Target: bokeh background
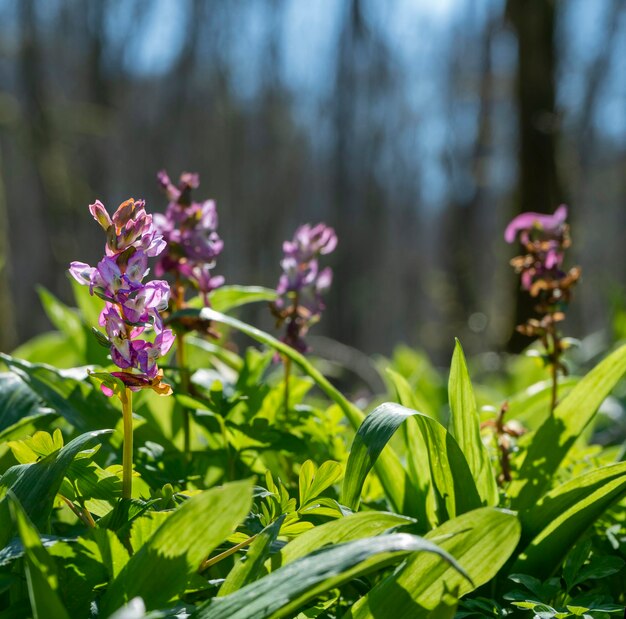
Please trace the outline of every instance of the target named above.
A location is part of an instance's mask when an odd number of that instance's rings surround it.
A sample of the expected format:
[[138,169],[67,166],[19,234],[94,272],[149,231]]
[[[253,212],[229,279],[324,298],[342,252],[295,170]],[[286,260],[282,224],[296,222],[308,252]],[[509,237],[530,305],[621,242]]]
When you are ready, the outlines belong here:
[[[584,280],[577,290],[567,329],[570,334],[610,333],[612,314],[625,304],[626,265],[626,1],[617,0],[1,0],[0,13],[0,349],[6,350],[49,327],[34,289],[39,283],[67,301],[72,295],[65,271],[71,259],[94,263],[102,253],[102,234],[86,209],[98,197],[112,210],[129,196],[146,198],[152,211],[166,207],[155,183],[155,171],[165,167],[174,178],[185,169],[202,175],[197,198],[216,198],[225,248],[216,271],[232,283],[276,286],[282,242],[300,223],[324,221],[336,227],[341,243],[329,261],[336,274],[325,317],[313,331],[368,352],[388,353],[400,340],[425,349],[437,360],[447,360],[457,335],[471,353],[520,346],[511,336],[520,304],[517,281],[507,262],[516,249],[506,246],[501,235],[508,220],[522,210],[552,212],[561,201],[570,204],[573,244],[568,263],[583,265]],[[272,327],[265,307],[247,318]]]

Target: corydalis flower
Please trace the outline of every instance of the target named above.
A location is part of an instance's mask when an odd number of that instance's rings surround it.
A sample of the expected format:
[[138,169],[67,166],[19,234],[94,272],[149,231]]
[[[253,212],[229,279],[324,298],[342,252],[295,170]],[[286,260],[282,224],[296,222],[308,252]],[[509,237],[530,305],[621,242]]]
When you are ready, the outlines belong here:
[[215,262],[223,248],[223,242],[217,233],[218,219],[215,201],[194,202],[191,198],[191,191],[199,186],[198,174],[182,173],[178,185],[174,185],[165,171],[160,171],[157,176],[159,184],[169,200],[165,215],[155,215],[155,225],[166,241],[167,249],[156,266],[155,271],[159,276],[170,272],[181,282],[190,282],[203,296],[205,304],[209,304],[208,297],[209,293],[223,284],[224,280],[223,276],[212,276],[210,272],[215,266]]
[[523,325],[518,325],[517,330],[528,336],[541,338],[556,370],[564,370],[559,360],[562,349],[560,338],[555,325],[565,318],[565,313],[571,297],[573,287],[580,278],[580,267],[574,267],[565,272],[562,268],[565,250],[570,246],[569,227],[566,222],[567,214],[567,206],[561,205],[552,216],[530,212],[521,214],[512,220],[505,230],[505,240],[511,243],[519,238],[525,253],[512,259],[511,264],[521,276],[522,288],[528,291],[532,297],[536,299],[535,310],[537,317],[530,318]]
[[[518,237],[526,252],[524,255],[515,258],[510,262],[516,271],[521,274],[522,287],[535,297],[555,283],[565,281],[566,274],[561,270],[565,251],[571,244],[569,236],[569,227],[566,222],[567,216],[567,209],[566,205],[560,205],[552,215],[531,212],[523,213],[513,219],[506,228],[504,237],[507,242],[513,243]],[[569,276],[577,279],[576,272],[570,271]]]
[[[120,205],[112,218],[99,200],[90,206],[90,212],[106,233],[105,255],[95,268],[81,262],[71,262],[69,272],[80,284],[89,286],[90,292],[104,299],[106,303],[99,317],[99,323],[106,333],[101,339],[109,344],[112,361],[125,372],[112,373],[133,391],[147,386],[163,396],[171,393],[171,388],[160,381],[161,374],[155,362],[169,351],[174,339],[173,331],[164,328],[160,312],[167,308],[170,290],[167,281],[155,280],[143,283],[144,277],[148,274],[147,259],[160,254],[165,247],[165,242],[154,226],[151,215],[146,213],[144,202],[130,199]],[[101,388],[106,395],[111,396],[114,391],[104,383]],[[151,331],[155,333],[153,340],[138,337]]]
[[329,288],[332,282],[332,271],[328,266],[320,271],[318,261],[319,256],[331,253],[337,245],[337,238],[333,229],[321,223],[314,226],[306,224],[297,229],[292,240],[283,244],[284,257],[280,264],[283,270],[276,290],[280,297],[270,306],[279,326],[285,323],[286,331],[281,340],[301,352],[306,352],[308,348],[304,338],[310,326],[318,321],[325,306],[322,296]]

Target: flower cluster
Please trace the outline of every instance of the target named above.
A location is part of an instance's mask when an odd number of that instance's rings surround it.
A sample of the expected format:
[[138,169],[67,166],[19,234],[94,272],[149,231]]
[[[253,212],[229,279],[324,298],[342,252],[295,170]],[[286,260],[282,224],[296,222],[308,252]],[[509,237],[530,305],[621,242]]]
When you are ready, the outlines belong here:
[[313,226],[306,224],[297,229],[292,241],[286,241],[283,245],[284,256],[281,265],[283,271],[277,287],[277,293],[281,296],[270,306],[279,326],[285,324],[286,332],[281,340],[301,352],[306,352],[308,348],[304,338],[310,326],[318,321],[324,308],[322,294],[329,289],[332,282],[332,271],[328,266],[320,271],[318,261],[319,256],[331,253],[337,245],[337,236],[332,228],[322,223]]
[[564,312],[571,297],[571,290],[580,277],[580,267],[574,267],[566,272],[562,269],[565,250],[570,246],[569,227],[566,222],[567,216],[567,207],[561,204],[551,216],[532,212],[523,213],[512,220],[505,230],[505,240],[512,244],[518,237],[526,253],[512,259],[511,264],[521,276],[522,288],[528,291],[532,297],[537,299],[536,310],[541,319],[531,319],[525,324],[518,327],[521,332],[530,336],[542,336],[552,323],[560,321],[565,317]]
[[[174,185],[165,171],[160,171],[157,176],[159,184],[169,201],[165,214],[154,214],[154,225],[166,242],[166,248],[155,268],[156,276],[161,276],[168,272],[174,275],[178,283],[185,280],[200,291],[207,306],[209,293],[223,284],[224,277],[212,275],[216,260],[223,248],[223,242],[217,233],[218,219],[215,201],[194,202],[191,198],[191,191],[199,186],[198,174],[184,173],[180,176],[178,185]],[[182,305],[184,292],[182,286],[177,286],[176,292],[178,305]]]
[[[163,395],[169,394],[171,390],[167,384],[161,383],[162,371],[157,368],[157,360],[169,351],[174,340],[172,330],[164,328],[160,312],[167,308],[169,297],[169,284],[164,280],[154,280],[143,284],[143,279],[148,273],[147,260],[160,254],[165,248],[166,242],[153,225],[152,216],[145,212],[145,202],[129,199],[120,205],[111,218],[102,203],[98,201],[89,207],[91,214],[104,230],[106,234],[105,255],[95,268],[81,262],[71,262],[69,273],[81,284],[89,286],[90,293],[95,294],[105,300],[105,306],[99,317],[99,325],[104,327],[113,362],[124,371],[111,373],[132,390],[148,387]],[[144,339],[140,337],[150,331],[154,331],[154,338]],[[103,384],[102,389],[109,396],[113,394],[111,388]]]

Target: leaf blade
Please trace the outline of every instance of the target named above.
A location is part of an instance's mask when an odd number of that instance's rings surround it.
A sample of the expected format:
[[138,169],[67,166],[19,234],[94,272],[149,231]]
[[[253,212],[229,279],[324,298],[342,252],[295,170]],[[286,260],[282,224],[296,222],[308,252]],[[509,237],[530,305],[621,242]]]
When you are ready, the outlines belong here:
[[377,585],[344,615],[344,619],[372,619],[376,617],[388,616],[397,619],[427,619],[446,594],[453,592],[459,597],[486,583],[493,578],[515,549],[519,540],[520,526],[516,514],[490,507],[483,507],[458,517],[429,532],[424,538],[437,541],[440,547],[451,554],[472,580],[472,584],[434,556],[412,557],[398,570]]
[[584,532],[606,509],[626,495],[626,463],[622,462],[601,467],[570,480],[554,489],[542,498],[537,504],[519,513],[522,526],[522,539],[520,547],[524,548],[524,553],[514,564],[514,571],[533,574],[542,579],[548,578],[565,557],[575,542]]
[[[232,483],[205,491],[191,498],[168,517],[165,521],[122,569],[107,591],[102,599],[102,608],[109,614],[136,597],[143,598],[148,609],[155,609],[164,604],[183,589],[189,576],[197,569],[204,558],[232,533],[248,513],[252,500],[252,484],[248,480]],[[203,527],[202,523],[208,513],[214,514],[210,527]]]
[[449,401],[451,412],[451,429],[467,461],[478,491],[484,505],[496,506],[498,502],[498,489],[489,456],[480,436],[480,421],[473,389],[463,350],[457,338],[451,365],[448,387]]
[[508,491],[513,498],[512,505],[515,509],[522,510],[530,507],[536,502],[545,490],[563,459],[578,437],[592,419],[601,404],[626,371],[626,345],[623,345],[604,359],[583,378],[574,387],[556,408],[554,412],[540,427],[533,438],[520,469],[519,478],[510,485]]

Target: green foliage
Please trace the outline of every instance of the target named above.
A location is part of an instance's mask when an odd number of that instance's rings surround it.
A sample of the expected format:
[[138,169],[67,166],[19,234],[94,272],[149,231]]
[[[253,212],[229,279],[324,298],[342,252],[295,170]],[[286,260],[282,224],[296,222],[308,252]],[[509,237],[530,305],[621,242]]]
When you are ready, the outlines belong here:
[[331,546],[296,560],[282,567],[263,578],[224,598],[214,598],[192,615],[198,619],[260,619],[264,617],[289,617],[306,602],[321,594],[365,573],[396,563],[404,557],[421,552],[433,553],[449,563],[460,574],[464,573],[454,559],[434,544],[416,536],[405,534],[389,535],[362,539]]
[[428,533],[426,538],[437,542],[440,547],[451,554],[469,577],[462,577],[458,570],[452,569],[450,565],[433,556],[417,561],[415,556],[410,559],[398,570],[381,582],[357,602],[345,619],[362,619],[381,616],[383,612],[392,617],[417,619],[430,616],[446,595],[460,596],[491,580],[512,554],[519,540],[520,527],[515,514],[491,508],[481,508],[453,519]]
[[[626,347],[618,349],[589,371],[571,361],[574,373],[559,380],[557,409],[551,414],[552,383],[536,357],[500,358],[499,372],[486,371],[482,358],[467,358],[456,341],[449,373],[436,368],[423,353],[401,345],[389,360],[376,361],[389,391],[358,406],[340,391],[344,376],[325,377],[323,362],[304,356],[267,333],[225,314],[249,303],[274,301],[275,291],[255,287],[225,286],[211,293],[212,310],[197,303],[167,319],[173,324],[182,317],[209,320],[218,337],[186,335],[187,388],[173,358],[162,364],[175,395],[167,399],[143,392],[134,395],[134,469],[132,498],[121,498],[121,409],[100,391],[100,382],[114,385],[106,349],[91,332],[103,302],[75,285],[77,310],[64,304],[42,288],[39,295],[55,330],[1,356],[5,371],[0,373],[0,617],[110,617],[119,619],[188,616],[203,618],[317,617],[321,619],[511,617],[611,617],[623,612],[626,593],[626,466],[618,420],[624,420]],[[252,338],[258,346],[238,350],[230,337],[235,330]],[[190,410],[191,452],[184,450],[182,409]],[[283,363],[291,361],[288,398]]]
[[520,509],[527,508],[540,498],[566,454],[593,418],[600,405],[626,372],[626,344],[612,353],[583,378],[562,401],[536,432],[521,466],[518,479],[508,490],[513,498],[513,507]]
[[[188,579],[199,567],[203,559],[233,532],[249,511],[251,500],[251,484],[245,481],[230,484],[204,492],[189,499],[176,512],[166,519],[135,553],[111,584],[102,600],[102,607],[105,613],[111,612],[138,595],[150,609],[157,608],[178,593],[183,591]],[[205,522],[206,514],[211,514],[210,522]]]
[[33,615],[35,619],[69,619],[69,615],[63,605],[57,593],[58,585],[58,578],[54,562],[45,549],[42,544],[37,531],[20,505],[18,500],[9,494],[9,507],[14,524],[24,547],[26,576]]

